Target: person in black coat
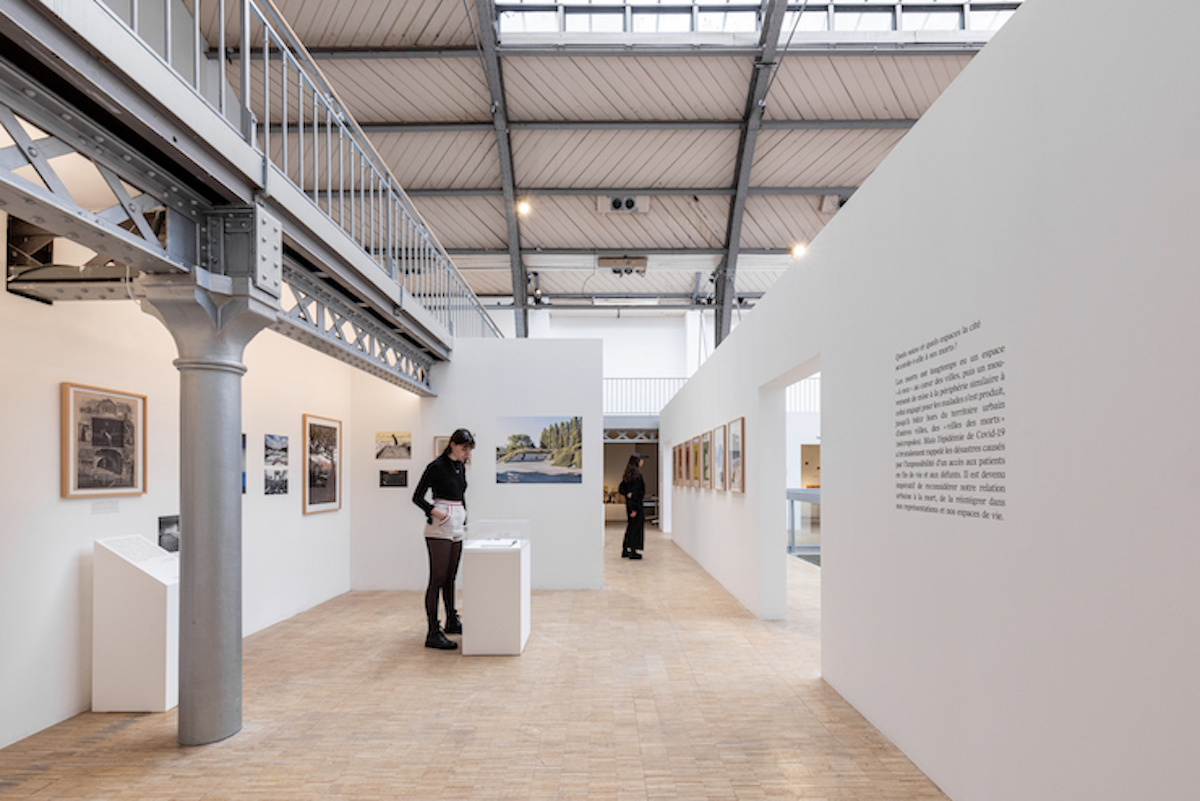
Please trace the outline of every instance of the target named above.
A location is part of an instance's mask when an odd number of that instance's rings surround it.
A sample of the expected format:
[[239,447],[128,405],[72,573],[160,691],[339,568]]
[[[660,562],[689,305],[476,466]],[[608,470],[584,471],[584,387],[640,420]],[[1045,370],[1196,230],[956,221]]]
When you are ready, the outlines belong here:
[[622,548],[622,558],[643,559],[642,555],[639,551],[644,548],[644,514],[643,503],[645,495],[645,483],[640,469],[644,463],[644,456],[634,453],[630,458],[618,490],[625,499],[628,520]]
[[[449,443],[441,455],[427,466],[413,494],[413,502],[425,513],[426,523],[424,533],[429,559],[429,579],[425,599],[428,628],[426,647],[447,650],[457,649],[458,645],[446,637],[445,633],[462,634],[462,625],[456,612],[454,583],[461,556],[467,515],[465,494],[467,486],[465,468],[475,444],[474,436],[467,429],[458,429],[452,435]],[[446,625],[444,631],[439,624],[438,609],[439,593],[446,609]],[[426,497],[431,491],[433,499],[431,503]]]

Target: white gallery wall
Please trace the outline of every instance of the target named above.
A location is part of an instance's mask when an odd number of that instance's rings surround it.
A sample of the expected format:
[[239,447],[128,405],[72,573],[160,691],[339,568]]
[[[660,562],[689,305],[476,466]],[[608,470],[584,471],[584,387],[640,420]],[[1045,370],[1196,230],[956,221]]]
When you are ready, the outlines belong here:
[[759,616],[775,616],[782,550],[772,510],[782,507],[784,456],[776,444],[785,418],[774,387],[804,376],[819,357],[822,380],[823,676],[955,800],[1187,798],[1195,795],[1200,644],[1194,622],[1200,607],[1200,546],[1192,501],[1200,474],[1195,455],[1200,442],[1200,282],[1193,239],[1200,220],[1200,104],[1195,103],[1200,56],[1189,39],[1200,24],[1200,7],[1157,0],[1138,4],[1134,15],[1118,0],[1029,0],[938,101],[811,246],[808,257],[783,278],[662,414],[664,436],[675,442],[740,414],[747,417],[747,494],[740,496],[674,488],[675,539]]
[[[174,342],[163,325],[130,301],[41,304],[0,291],[0,373],[6,376],[0,409],[10,424],[5,435],[10,457],[3,462],[0,495],[5,510],[0,539],[0,748],[90,707],[92,556],[94,539],[138,534],[155,541],[159,517],[179,514],[179,383]],[[263,332],[247,347],[243,385],[243,428],[247,434],[247,490],[243,519],[244,631],[249,634],[350,589],[350,503],[356,489],[346,486],[342,512],[303,516],[299,483],[302,477],[301,415],[308,412],[343,420],[348,440],[354,435],[348,367],[271,332]],[[63,381],[144,395],[147,399],[148,493],[136,496],[64,499],[60,497],[60,385]],[[288,435],[290,446],[290,493],[277,496],[263,496],[263,434]]]
[[[603,476],[602,343],[598,340],[534,339],[458,340],[451,362],[438,366],[431,381],[440,397],[422,400],[422,417],[436,434],[448,435],[460,426],[470,429],[476,437],[476,449],[468,474],[468,521],[523,519],[530,521],[532,587],[536,589],[599,589],[602,585],[602,550],[604,534]],[[583,417],[583,475],[581,484],[496,484],[495,451],[513,431],[502,430],[498,419],[533,416]],[[424,547],[420,534],[424,519],[416,509],[405,517],[422,564],[419,583],[404,588],[424,587]]]

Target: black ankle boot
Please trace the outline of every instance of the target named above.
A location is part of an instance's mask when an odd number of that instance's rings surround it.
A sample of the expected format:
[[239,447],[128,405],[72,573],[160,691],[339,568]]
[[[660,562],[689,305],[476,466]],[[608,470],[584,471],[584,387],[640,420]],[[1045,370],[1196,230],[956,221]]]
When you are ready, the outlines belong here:
[[426,640],[425,647],[443,650],[452,650],[458,648],[458,644],[446,638],[443,633],[440,627],[435,627],[430,630]]
[[452,634],[461,635],[463,632],[461,620],[458,618],[457,614],[452,612],[448,615],[446,624],[443,631],[447,634]]

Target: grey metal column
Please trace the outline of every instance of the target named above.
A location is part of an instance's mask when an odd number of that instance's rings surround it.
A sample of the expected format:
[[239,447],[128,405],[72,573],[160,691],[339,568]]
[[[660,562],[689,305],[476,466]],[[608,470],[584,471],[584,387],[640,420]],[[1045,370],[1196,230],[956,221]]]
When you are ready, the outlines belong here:
[[176,341],[181,382],[181,446],[180,651],[178,742],[183,745],[200,745],[223,740],[242,728],[242,606],[241,379],[246,370],[242,360],[245,346],[260,330],[276,322],[281,278],[281,237],[279,224],[259,209],[241,209],[209,216],[205,226],[205,263],[219,272],[198,268],[191,275],[146,275],[139,281],[146,294],[144,310],[162,320]]

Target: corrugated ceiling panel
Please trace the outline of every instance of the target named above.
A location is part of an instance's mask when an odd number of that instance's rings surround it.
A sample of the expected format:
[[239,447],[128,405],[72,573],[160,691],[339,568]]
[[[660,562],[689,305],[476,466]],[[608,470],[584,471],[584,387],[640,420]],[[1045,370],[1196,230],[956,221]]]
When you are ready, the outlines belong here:
[[797,242],[810,242],[834,215],[818,212],[820,196],[779,196],[769,197],[751,196],[747,200],[740,244],[741,248],[790,248]]
[[787,270],[746,270],[738,268],[735,278],[735,291],[740,292],[767,292]]
[[544,196],[536,199],[534,212],[520,221],[523,248],[710,248],[723,246],[731,199],[726,196],[652,196],[649,214],[599,213],[594,196]]
[[500,269],[459,269],[472,292],[479,296],[512,296],[511,268]]
[[751,182],[752,186],[859,186],[906,133],[902,130],[781,131],[769,130],[759,133]]
[[728,187],[733,182],[738,142],[738,131],[682,131],[676,130],[616,131],[594,130],[590,131],[514,131],[511,136],[516,182],[522,188],[551,187]]
[[507,225],[502,199],[487,197],[420,197],[411,199],[414,205],[446,249],[507,248]]
[[784,58],[769,95],[766,112],[766,119],[917,119],[969,62],[970,55],[940,56],[859,56]]
[[459,132],[455,133],[373,133],[369,137],[404,189],[441,188],[457,189],[501,188],[501,178],[497,154],[496,135],[491,132]]
[[320,61],[320,66],[352,114],[360,123],[383,122],[491,122],[490,102],[485,75],[478,59],[453,58],[431,59],[377,59]]
[[335,4],[325,0],[275,0],[276,5],[306,46],[311,48],[344,46],[365,47],[439,47],[475,44],[467,9],[474,18],[474,3],[464,3],[458,0],[338,0]]
[[748,58],[685,57],[542,58],[508,57],[503,63],[509,117],[514,120],[633,120],[740,119],[744,112],[753,60]]

